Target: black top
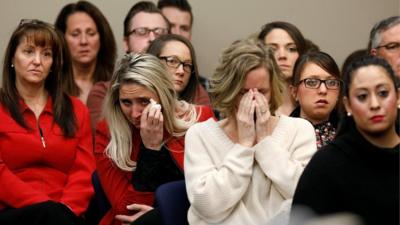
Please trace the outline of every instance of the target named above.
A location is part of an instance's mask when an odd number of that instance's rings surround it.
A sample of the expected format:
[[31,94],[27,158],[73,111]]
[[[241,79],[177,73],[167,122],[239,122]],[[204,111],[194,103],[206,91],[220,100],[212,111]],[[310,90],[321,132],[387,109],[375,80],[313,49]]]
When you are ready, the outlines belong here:
[[333,142],[327,145],[315,154],[305,169],[299,181],[293,200],[293,205],[301,205],[310,207],[316,214],[321,215],[342,212],[348,212],[353,213],[359,216],[364,220],[365,224],[372,225],[399,225],[399,156],[400,146],[398,145],[391,149],[386,149],[377,147],[368,142],[354,127],[344,134],[340,136]]
[[[317,124],[314,124],[310,121],[309,121],[313,126],[315,130],[317,147],[318,150],[329,143],[333,141],[336,135],[336,129],[338,124],[338,120],[337,111],[333,110],[330,114],[328,121]],[[290,117],[295,117],[300,118],[300,113],[301,109],[299,105],[291,112]]]

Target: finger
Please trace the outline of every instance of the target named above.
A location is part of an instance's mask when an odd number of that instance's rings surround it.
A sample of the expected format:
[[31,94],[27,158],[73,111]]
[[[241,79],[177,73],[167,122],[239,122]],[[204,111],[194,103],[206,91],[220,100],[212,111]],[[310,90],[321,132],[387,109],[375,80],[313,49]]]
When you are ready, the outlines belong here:
[[147,125],[148,113],[151,106],[151,104],[149,104],[143,109],[141,117],[141,127],[143,127]]
[[152,209],[153,207],[147,205],[141,204],[130,204],[132,205],[128,205],[127,208],[129,210],[135,210],[139,211]]
[[126,222],[130,223],[134,221],[134,220],[138,217],[134,218],[136,214],[132,216],[122,215],[116,215],[115,218],[120,221],[122,222]]

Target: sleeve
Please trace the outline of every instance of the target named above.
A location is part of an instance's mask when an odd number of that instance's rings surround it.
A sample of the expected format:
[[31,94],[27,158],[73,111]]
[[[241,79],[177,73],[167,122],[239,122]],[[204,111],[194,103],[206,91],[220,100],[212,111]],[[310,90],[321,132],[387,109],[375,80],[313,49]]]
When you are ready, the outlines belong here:
[[296,119],[288,118],[293,120],[293,122],[288,122],[281,126],[277,126],[271,136],[268,136],[254,147],[256,152],[255,155],[256,160],[265,174],[272,182],[272,186],[276,188],[286,200],[292,198],[298,181],[306,165],[316,151],[316,141],[314,128],[312,126],[308,121],[301,119]]
[[[202,136],[208,132],[208,126],[198,127],[202,123],[192,126],[188,131],[185,138],[185,175],[188,197],[192,207],[196,214],[209,223],[218,223],[228,217],[242,198],[248,187],[251,178],[254,159],[254,152],[251,148],[247,148],[238,144],[232,144],[228,150],[226,146],[217,144],[221,142],[215,136],[209,135],[206,137]],[[218,148],[224,148],[223,152],[230,151],[225,156],[219,160],[218,154]]]
[[0,194],[0,204],[7,206],[5,207],[19,208],[37,203],[43,202],[51,200],[47,195],[43,194],[43,192],[36,190],[31,186],[27,184],[11,172],[2,160],[1,151],[0,152],[0,185],[1,189]]
[[117,167],[110,158],[106,155],[105,150],[110,140],[110,136],[108,130],[108,128],[104,120],[97,125],[95,143],[95,154],[96,160],[97,170],[102,187],[112,207],[113,213],[116,214],[128,215],[130,213],[126,208],[127,205],[135,203],[151,205],[153,203],[140,197],[144,195],[137,195],[136,191],[133,187],[129,176],[132,172],[124,171]]
[[[94,193],[93,187],[91,181],[91,176],[95,169],[95,161],[93,153],[93,143],[92,132],[90,126],[90,120],[89,113],[86,107],[82,104],[79,108],[79,111],[76,111],[78,123],[80,122],[78,129],[77,135],[79,139],[76,152],[75,161],[69,173],[67,182],[64,188],[63,194],[60,200],[61,203],[65,204],[72,209],[72,210],[76,215],[80,215],[85,212]],[[79,107],[76,104],[75,107]]]
[[208,120],[210,118],[214,118],[215,120],[215,116],[213,111],[211,107],[209,106],[203,105],[200,105],[196,106],[197,113],[199,114],[198,118],[198,122],[200,122]]
[[108,82],[99,82],[94,85],[89,93],[87,101],[87,106],[89,110],[91,119],[91,126],[94,132],[97,122],[99,122],[102,118],[102,114],[103,106],[108,88],[110,83]]

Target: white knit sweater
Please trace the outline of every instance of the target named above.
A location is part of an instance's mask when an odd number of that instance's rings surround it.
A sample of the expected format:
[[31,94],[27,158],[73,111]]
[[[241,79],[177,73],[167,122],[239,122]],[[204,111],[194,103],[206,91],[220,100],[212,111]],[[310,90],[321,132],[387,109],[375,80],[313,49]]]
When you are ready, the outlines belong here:
[[232,142],[218,124],[212,119],[193,125],[187,132],[185,142],[185,159],[184,163],[186,184],[188,196],[191,206],[188,213],[188,220],[191,225],[219,224],[236,225],[234,224],[253,225],[266,224],[278,216],[288,215],[292,198],[299,178],[309,160],[316,151],[316,141],[314,128],[309,122],[303,119],[280,116],[279,121],[272,134],[253,147],[249,148]]

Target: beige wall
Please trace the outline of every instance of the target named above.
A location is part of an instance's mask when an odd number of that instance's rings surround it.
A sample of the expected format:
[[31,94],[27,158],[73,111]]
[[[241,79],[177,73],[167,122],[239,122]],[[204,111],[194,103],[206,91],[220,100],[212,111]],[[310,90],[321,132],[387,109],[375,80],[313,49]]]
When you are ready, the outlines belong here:
[[[320,48],[333,56],[340,66],[348,54],[357,49],[365,47],[368,39],[369,32],[374,23],[383,18],[400,14],[400,0],[280,0],[275,1],[269,0],[189,0],[192,6],[194,15],[194,26],[193,43],[196,49],[199,63],[200,73],[207,76],[211,75],[217,64],[221,50],[227,47],[233,40],[246,37],[250,34],[258,31],[263,24],[276,20],[288,21],[296,25],[306,37],[318,44]],[[67,0],[1,0],[0,5],[0,52],[2,63],[5,49],[12,32],[18,24],[21,18],[36,18],[49,22],[53,22],[60,9],[67,3],[72,2]],[[90,0],[96,4],[109,20],[118,44],[119,55],[123,55],[122,46],[122,22],[128,10],[138,0]]]

